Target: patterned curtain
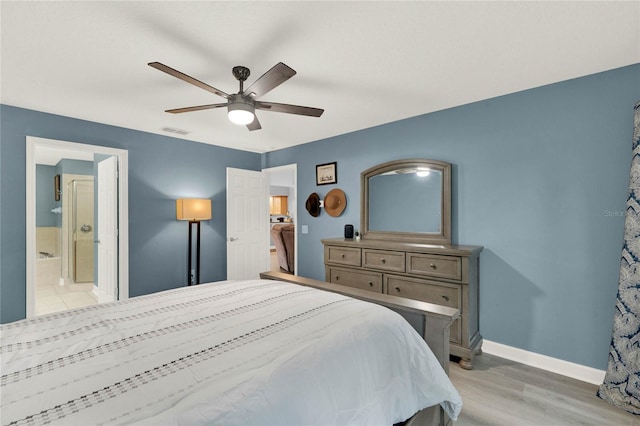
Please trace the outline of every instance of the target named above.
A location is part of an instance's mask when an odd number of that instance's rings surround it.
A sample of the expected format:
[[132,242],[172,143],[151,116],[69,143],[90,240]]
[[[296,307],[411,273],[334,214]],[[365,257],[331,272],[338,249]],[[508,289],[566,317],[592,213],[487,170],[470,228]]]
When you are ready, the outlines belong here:
[[608,361],[608,366],[604,381],[598,392],[599,397],[634,414],[640,414],[640,101],[635,105],[632,161],[630,177],[629,194],[627,203],[623,246],[617,298],[614,319],[613,332]]

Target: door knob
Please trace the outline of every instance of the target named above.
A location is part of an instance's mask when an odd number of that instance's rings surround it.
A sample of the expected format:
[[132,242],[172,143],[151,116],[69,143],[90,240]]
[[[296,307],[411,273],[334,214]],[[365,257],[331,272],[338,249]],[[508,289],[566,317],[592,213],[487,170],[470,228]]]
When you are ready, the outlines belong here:
[[239,240],[239,238],[231,237],[230,237],[229,241],[233,242],[234,241]]

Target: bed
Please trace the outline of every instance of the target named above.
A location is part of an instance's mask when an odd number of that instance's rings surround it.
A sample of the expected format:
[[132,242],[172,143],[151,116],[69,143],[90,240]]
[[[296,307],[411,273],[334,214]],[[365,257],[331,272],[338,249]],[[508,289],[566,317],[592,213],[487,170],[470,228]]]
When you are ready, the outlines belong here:
[[[160,292],[131,299],[32,318],[0,326],[1,359],[0,418],[2,424],[22,425],[43,424],[132,424],[317,425],[388,425],[416,418],[416,412],[441,412],[438,423],[458,417],[462,401],[447,376],[441,360],[429,350],[423,338],[398,314],[380,305],[359,300],[332,289],[318,290],[322,283],[311,280],[295,283],[274,280],[278,274],[255,280],[218,282]],[[412,306],[419,311],[425,306]]]

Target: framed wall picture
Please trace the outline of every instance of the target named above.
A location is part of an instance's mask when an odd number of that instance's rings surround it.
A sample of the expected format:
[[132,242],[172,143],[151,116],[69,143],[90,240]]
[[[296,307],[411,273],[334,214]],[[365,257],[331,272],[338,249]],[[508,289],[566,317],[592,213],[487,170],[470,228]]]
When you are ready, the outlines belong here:
[[61,189],[60,176],[61,175],[57,174],[54,177],[54,200],[56,201],[60,201],[61,197]]
[[337,183],[337,162],[333,162],[331,163],[321,164],[316,166],[316,185],[334,184]]

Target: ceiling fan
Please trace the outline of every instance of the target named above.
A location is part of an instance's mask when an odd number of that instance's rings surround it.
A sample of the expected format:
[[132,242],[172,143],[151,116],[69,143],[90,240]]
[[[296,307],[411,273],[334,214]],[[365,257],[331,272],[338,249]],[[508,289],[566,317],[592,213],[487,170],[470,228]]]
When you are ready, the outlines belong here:
[[242,66],[235,66],[232,70],[233,75],[239,82],[239,92],[235,94],[228,94],[181,72],[159,62],[152,62],[147,65],[152,67],[224,98],[228,102],[171,109],[165,111],[169,113],[182,113],[216,108],[227,107],[229,120],[236,124],[245,125],[251,131],[261,129],[261,125],[255,113],[255,109],[316,117],[321,117],[324,110],[317,108],[279,103],[259,101],[255,99],[264,95],[296,74],[295,70],[281,62],[277,64],[265,73],[246,89],[244,89],[244,83],[250,74],[249,68]]

